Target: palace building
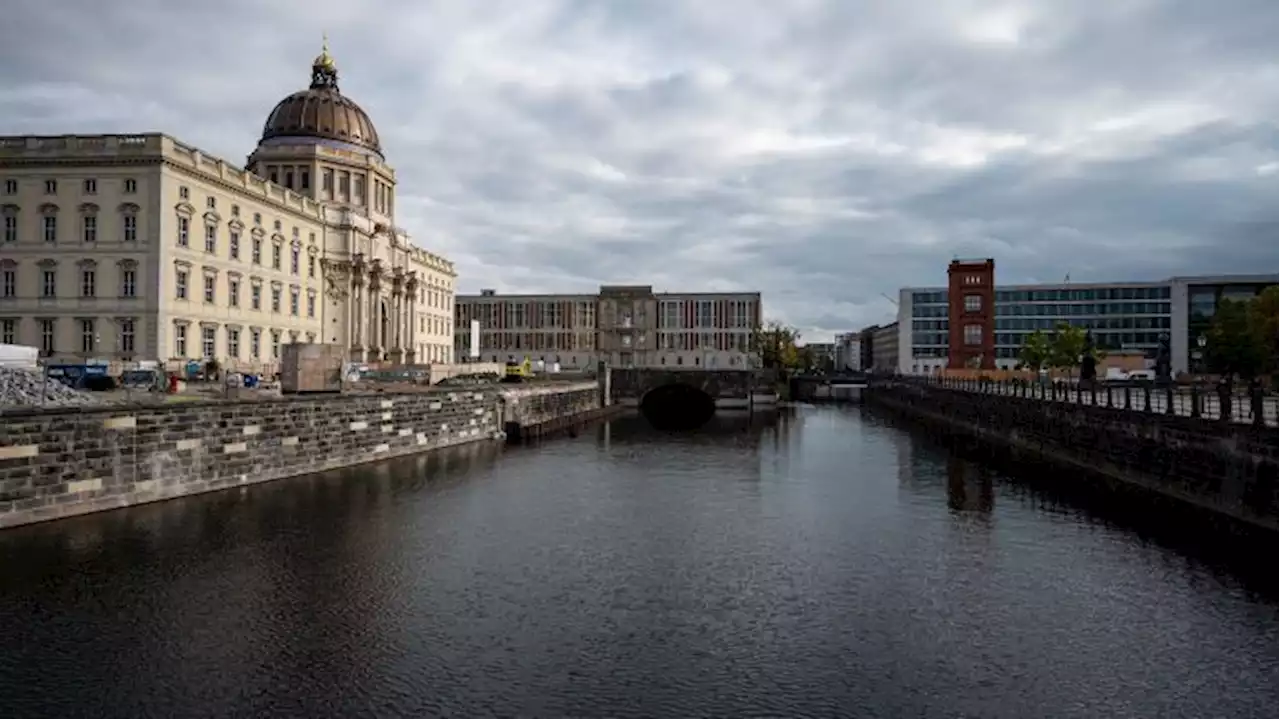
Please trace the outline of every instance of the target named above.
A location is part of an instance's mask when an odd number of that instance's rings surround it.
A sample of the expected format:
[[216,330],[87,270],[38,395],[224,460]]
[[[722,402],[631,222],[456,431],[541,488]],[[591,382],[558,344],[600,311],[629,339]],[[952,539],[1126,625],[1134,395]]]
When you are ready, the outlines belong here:
[[164,134],[0,137],[0,343],[31,345],[53,361],[215,360],[231,370],[273,371],[284,343],[334,342],[348,348],[351,360],[421,364],[453,361],[455,270],[452,263],[415,245],[395,220],[397,184],[370,116],[338,88],[338,67],[326,48],[312,63],[309,87],[284,97],[268,115],[259,141],[243,169]]

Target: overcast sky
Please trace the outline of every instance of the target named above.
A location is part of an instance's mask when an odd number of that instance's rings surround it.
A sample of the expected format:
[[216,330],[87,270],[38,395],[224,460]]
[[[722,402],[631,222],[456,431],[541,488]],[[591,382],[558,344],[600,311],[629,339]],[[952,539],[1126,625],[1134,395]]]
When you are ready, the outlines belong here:
[[668,291],[760,290],[768,317],[797,325],[809,340],[892,318],[891,296],[902,286],[942,284],[952,256],[994,257],[1003,283],[1156,279],[1177,274],[1277,271],[1277,4],[1275,0],[1029,0],[1023,3],[964,0],[578,0],[160,1],[9,2],[0,26],[0,134],[163,131],[241,165],[277,100],[304,86],[325,30],[340,68],[342,90],[370,112],[399,178],[398,221],[419,243],[458,262],[462,291],[589,292],[601,283],[649,284]]

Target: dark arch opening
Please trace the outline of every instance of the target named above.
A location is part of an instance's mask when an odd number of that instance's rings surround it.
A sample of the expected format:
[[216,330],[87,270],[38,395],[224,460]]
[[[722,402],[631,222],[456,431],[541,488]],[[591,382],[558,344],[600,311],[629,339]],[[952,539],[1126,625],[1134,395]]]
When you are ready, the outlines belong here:
[[651,389],[643,397],[640,404],[640,412],[654,428],[671,431],[684,431],[696,429],[710,421],[715,414],[716,408],[714,398],[699,388],[682,384],[668,384]]

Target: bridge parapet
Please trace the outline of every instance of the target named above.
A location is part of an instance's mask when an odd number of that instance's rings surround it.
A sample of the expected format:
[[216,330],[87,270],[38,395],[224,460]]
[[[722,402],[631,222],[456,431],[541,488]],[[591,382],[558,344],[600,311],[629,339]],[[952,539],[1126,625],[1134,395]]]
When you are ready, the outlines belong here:
[[754,389],[771,387],[771,374],[763,371],[747,370],[670,369],[664,368],[612,368],[610,372],[611,378],[611,397],[614,401],[642,399],[646,393],[656,388],[671,385],[683,385],[695,388],[716,399],[747,399]]

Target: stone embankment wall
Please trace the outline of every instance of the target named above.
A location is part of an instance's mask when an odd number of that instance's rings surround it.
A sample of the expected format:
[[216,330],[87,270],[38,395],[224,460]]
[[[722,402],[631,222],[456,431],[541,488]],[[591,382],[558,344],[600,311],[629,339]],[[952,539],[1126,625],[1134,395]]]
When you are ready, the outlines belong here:
[[621,410],[621,406],[612,406],[603,401],[601,386],[596,382],[578,382],[564,385],[530,386],[508,389],[502,391],[503,407],[502,427],[510,440],[516,441],[566,429],[613,414]]
[[942,433],[973,437],[988,445],[1089,475],[1135,486],[1260,527],[1277,529],[1277,433],[1275,429],[1171,415],[1136,412],[1124,409],[973,392],[924,384],[874,380],[864,395],[867,403],[893,411]]
[[316,472],[497,437],[507,420],[538,427],[557,420],[557,413],[586,413],[599,407],[599,390],[594,384],[526,390],[480,389],[441,389],[421,392],[299,396],[237,401],[201,401],[161,405],[9,410],[0,411],[0,528],[99,511]]

